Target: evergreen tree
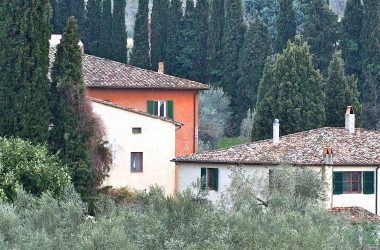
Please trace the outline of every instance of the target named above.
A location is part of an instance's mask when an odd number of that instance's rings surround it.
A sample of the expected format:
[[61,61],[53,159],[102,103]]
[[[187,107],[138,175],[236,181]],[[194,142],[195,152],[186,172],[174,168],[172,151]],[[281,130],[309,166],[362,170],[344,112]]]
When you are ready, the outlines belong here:
[[53,114],[50,144],[53,152],[59,152],[59,156],[70,169],[73,182],[78,192],[85,196],[92,190],[95,181],[95,177],[91,168],[91,137],[93,136],[92,123],[93,121],[86,109],[87,103],[82,71],[82,54],[78,45],[79,41],[76,20],[71,16],[61,41],[57,48],[56,58],[52,70],[52,81],[53,105],[52,110]]
[[212,0],[211,8],[210,13],[209,32],[208,39],[208,79],[211,84],[216,85],[221,85],[222,67],[222,57],[223,59],[222,47],[224,20],[224,0]]
[[[257,140],[269,138],[272,130],[272,123],[269,123],[269,119],[279,119],[281,123],[280,129],[282,135],[288,134],[320,127],[324,125],[325,119],[323,79],[318,70],[315,69],[312,60],[312,56],[309,50],[307,43],[303,43],[298,36],[294,42],[288,42],[288,46],[284,49],[283,54],[277,54],[273,66],[267,66],[260,84],[259,91],[259,100],[254,120],[253,139]],[[263,98],[263,90],[267,90]]]
[[57,0],[50,0],[51,10],[52,8],[52,13],[51,24],[53,33],[57,33],[54,31],[56,31],[57,21],[57,16],[56,14],[58,10],[58,6],[56,5],[58,5]]
[[346,4],[344,15],[341,22],[342,24],[342,35],[341,40],[342,56],[346,63],[346,69],[348,74],[355,74],[358,78],[361,74],[360,55],[360,36],[357,34],[360,34],[362,29],[363,15],[363,7],[360,0],[348,0]]
[[248,109],[252,109],[256,104],[257,92],[267,57],[271,54],[270,36],[269,35],[267,26],[262,21],[260,17],[256,16],[250,25],[245,35],[244,42],[240,55],[240,62],[239,66],[240,76],[237,87],[237,96],[239,96],[239,104],[240,110],[237,122],[239,123],[244,117]]
[[0,136],[11,136],[24,138],[39,143],[47,142],[50,116],[49,107],[49,96],[50,98],[48,75],[49,55],[50,23],[51,14],[49,0],[32,1],[10,0],[3,0],[0,6],[0,78]]
[[149,2],[148,0],[140,0],[138,4],[138,11],[136,17],[135,25],[134,30],[134,44],[131,55],[130,63],[135,66],[146,69],[150,69],[149,40],[148,21],[148,16],[149,10],[148,6]]
[[87,54],[98,55],[99,51],[100,28],[101,20],[101,0],[88,0],[86,9],[85,26],[83,39],[84,43],[84,47]]
[[296,27],[297,29],[296,23],[295,12],[293,8],[293,0],[280,0],[279,3],[279,13],[277,17],[277,22],[276,29],[277,33],[276,38],[276,50],[277,52],[281,52],[287,44],[287,40],[292,40],[296,34]]
[[326,74],[328,66],[334,52],[338,38],[338,18],[336,14],[330,9],[326,0],[310,0],[307,7],[307,22],[306,20],[304,35],[309,43],[316,67],[321,70],[323,74]]
[[361,106],[359,102],[359,98],[355,78],[350,78],[346,76],[345,71],[345,67],[344,62],[341,56],[341,51],[336,51],[333,57],[328,69],[328,76],[326,80],[325,92],[326,96],[325,108],[326,112],[326,126],[335,127],[340,127],[344,126],[344,118],[343,114],[346,107],[349,106],[353,106],[356,114],[357,120],[360,120]]
[[54,32],[57,33],[62,34],[65,28],[65,26],[69,17],[74,16],[78,22],[79,28],[81,32],[84,25],[85,5],[85,1],[83,0],[57,0],[57,11],[55,15],[56,19],[56,27],[54,27]]
[[159,62],[163,62],[165,57],[165,44],[167,33],[166,34],[167,17],[167,13],[169,5],[169,0],[153,0],[153,4],[151,18],[151,64],[152,70],[157,70]]
[[172,0],[169,9],[167,19],[167,30],[168,30],[166,39],[165,48],[165,56],[164,60],[165,64],[165,72],[170,75],[174,75],[179,76],[179,69],[177,60],[180,53],[181,53],[182,39],[182,17],[183,19],[182,0]]
[[112,59],[119,62],[123,63],[127,63],[127,36],[125,18],[126,0],[114,0],[113,9],[112,34],[113,32],[112,39]]
[[194,80],[199,82],[206,83],[207,81],[207,63],[208,33],[208,29],[209,9],[208,0],[197,0],[196,5],[195,12],[195,16],[196,24],[195,22],[196,34],[195,41],[196,63],[196,71],[197,73]]
[[112,9],[111,0],[103,0],[102,7],[102,12],[100,30],[99,47],[98,56],[109,59],[113,58],[112,57]]

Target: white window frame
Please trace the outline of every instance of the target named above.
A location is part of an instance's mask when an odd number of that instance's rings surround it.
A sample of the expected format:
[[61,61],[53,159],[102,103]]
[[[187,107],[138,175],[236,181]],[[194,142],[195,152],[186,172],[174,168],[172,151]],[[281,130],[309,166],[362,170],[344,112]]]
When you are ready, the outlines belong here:
[[[153,111],[154,109],[154,115],[162,117],[167,117],[167,101],[163,100],[154,100],[154,106]],[[161,114],[161,108],[160,110],[161,104],[165,105],[164,106],[164,107],[163,113],[165,114]]]

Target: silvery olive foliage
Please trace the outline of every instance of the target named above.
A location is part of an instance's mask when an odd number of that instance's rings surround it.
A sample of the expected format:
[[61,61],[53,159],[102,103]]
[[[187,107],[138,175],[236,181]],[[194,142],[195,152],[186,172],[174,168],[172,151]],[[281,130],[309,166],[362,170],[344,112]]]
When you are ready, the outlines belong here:
[[253,109],[248,109],[247,112],[247,116],[243,119],[241,124],[240,127],[240,137],[243,142],[247,143],[251,141],[252,132],[253,126],[253,119],[255,114],[255,110]]

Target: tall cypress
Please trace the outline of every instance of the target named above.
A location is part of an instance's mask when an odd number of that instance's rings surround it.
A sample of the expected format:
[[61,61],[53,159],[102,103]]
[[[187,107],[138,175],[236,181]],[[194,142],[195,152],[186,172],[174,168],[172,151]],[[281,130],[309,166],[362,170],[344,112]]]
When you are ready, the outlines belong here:
[[138,11],[136,17],[135,25],[134,30],[134,43],[130,59],[130,63],[135,66],[146,69],[150,69],[149,39],[148,22],[148,16],[149,10],[148,6],[149,2],[148,0],[140,0],[138,4]]
[[78,45],[79,40],[76,21],[72,16],[68,22],[67,27],[63,35],[61,42],[57,47],[56,58],[52,70],[52,81],[53,105],[52,109],[53,115],[50,142],[51,147],[54,152],[59,152],[59,156],[63,161],[70,168],[73,182],[77,190],[83,196],[87,196],[92,189],[95,177],[91,169],[91,144],[90,140],[93,135],[92,124],[93,121],[86,110],[87,103],[82,70],[82,54]]
[[98,55],[99,49],[100,30],[101,18],[101,0],[88,0],[86,8],[85,24],[83,40],[86,53],[94,55]]
[[224,0],[212,0],[211,4],[210,13],[209,31],[208,40],[208,80],[211,84],[216,85],[221,85],[222,67],[222,57],[223,59],[222,47],[224,20]]
[[50,98],[48,76],[49,54],[50,20],[51,14],[49,0],[32,1],[10,0],[3,0],[0,6],[0,73],[0,136],[13,136],[28,139],[34,142],[41,143],[47,141],[48,137],[49,120],[51,116],[49,110],[49,96]]
[[276,50],[277,52],[281,52],[286,46],[287,45],[287,41],[293,39],[296,34],[296,30],[297,26],[296,23],[295,12],[293,8],[293,0],[280,0],[279,2],[279,6],[280,8],[279,13],[277,17],[276,30],[277,31],[276,38]]
[[109,59],[113,58],[112,57],[112,9],[111,0],[103,0],[102,7],[102,11],[100,28],[99,49],[98,56]]
[[78,22],[80,33],[84,27],[85,5],[85,1],[83,0],[57,0],[57,8],[58,10],[55,16],[56,16],[56,27],[54,27],[54,31],[57,33],[62,34],[65,28],[65,26],[69,17],[74,16]]
[[125,19],[126,0],[114,0],[113,11],[112,34],[113,32],[112,39],[112,59],[119,62],[123,63],[127,63],[127,35]]
[[183,28],[182,23],[183,19],[182,0],[172,0],[169,9],[167,17],[167,30],[168,30],[166,39],[165,48],[165,56],[164,60],[165,66],[165,73],[178,76],[179,74],[179,69],[177,60],[180,53],[181,53],[182,43],[181,44],[182,38],[182,30]]
[[167,33],[166,35],[167,15],[169,4],[169,0],[153,0],[153,4],[151,16],[151,64],[152,70],[157,70],[159,62],[163,62],[165,57],[165,44]]
[[340,127],[344,126],[344,116],[342,115],[347,105],[353,106],[358,120],[360,120],[361,112],[361,106],[359,102],[359,93],[357,90],[356,82],[355,78],[351,78],[346,76],[344,62],[341,55],[341,51],[336,51],[333,57],[328,69],[328,76],[326,80],[325,90],[326,98],[325,106],[326,114],[326,121],[325,125],[333,127]]
[[208,35],[209,9],[208,0],[197,0],[195,10],[196,22],[195,26],[196,30],[195,46],[196,56],[196,67],[197,73],[194,80],[199,82],[206,83],[207,81],[207,61],[208,53],[207,55],[208,41]]
[[52,8],[51,20],[51,24],[53,33],[57,33],[54,31],[56,30],[55,28],[57,25],[57,19],[58,5],[57,0],[50,0],[51,10]]
[[317,68],[320,69],[323,74],[326,74],[329,63],[335,50],[336,45],[338,38],[338,18],[336,14],[330,9],[326,0],[310,0],[307,6],[307,20],[305,26],[304,36],[305,36],[310,46],[312,54],[314,55],[314,61]]
[[258,87],[260,82],[267,57],[271,54],[270,38],[267,26],[263,22],[259,16],[255,16],[254,20],[251,23],[245,35],[243,46],[240,53],[240,60],[239,64],[240,78],[237,87],[237,94],[239,101],[240,110],[237,122],[240,123],[245,116],[247,110],[255,107]]

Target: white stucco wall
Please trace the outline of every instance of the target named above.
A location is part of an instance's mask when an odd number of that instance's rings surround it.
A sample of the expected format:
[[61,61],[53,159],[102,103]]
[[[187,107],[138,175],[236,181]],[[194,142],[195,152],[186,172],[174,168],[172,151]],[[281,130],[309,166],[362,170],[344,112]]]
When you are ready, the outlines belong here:
[[[175,187],[175,164],[169,161],[175,157],[175,125],[172,123],[113,107],[98,103],[93,102],[93,111],[102,119],[107,135],[107,139],[114,150],[114,160],[108,178],[104,181],[103,186],[123,187],[127,186],[132,189],[141,190],[147,189],[152,185],[162,186],[165,190],[166,194],[173,194]],[[143,172],[135,173],[131,171],[131,152],[143,152]],[[133,134],[131,130],[136,127],[142,128],[142,134]]]

